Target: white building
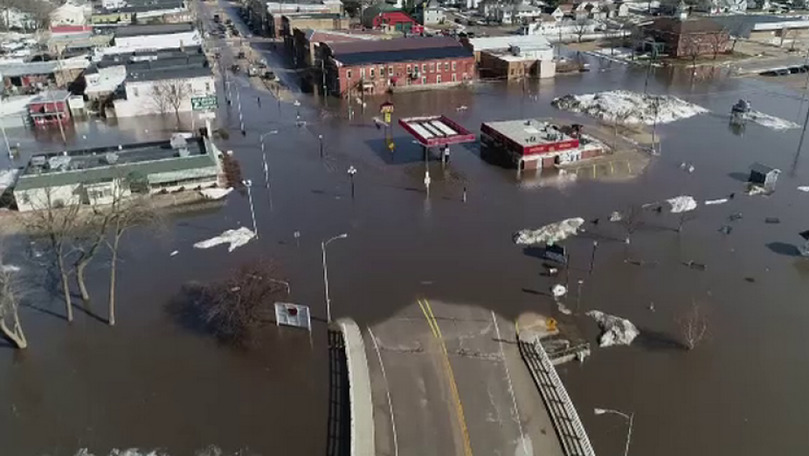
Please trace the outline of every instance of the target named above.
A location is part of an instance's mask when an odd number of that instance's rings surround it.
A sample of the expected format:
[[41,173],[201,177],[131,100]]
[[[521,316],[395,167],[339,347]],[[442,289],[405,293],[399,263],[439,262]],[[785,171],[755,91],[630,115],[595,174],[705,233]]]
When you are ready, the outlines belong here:
[[116,27],[113,46],[97,50],[95,57],[99,58],[106,54],[121,54],[142,51],[201,46],[203,41],[199,32],[195,30],[192,24],[162,24],[158,25],[137,25]]
[[478,60],[479,53],[486,51],[512,51],[517,50],[517,54],[523,54],[523,52],[529,52],[531,57],[541,61],[549,61],[554,59],[554,50],[547,38],[542,35],[537,34],[533,35],[511,35],[492,37],[472,38],[467,40],[470,47]]
[[441,8],[436,0],[429,0],[423,7],[421,10],[421,19],[423,25],[435,25],[443,23],[445,19],[445,16],[443,8]]
[[[129,73],[124,83],[125,94],[126,98],[114,100],[113,104],[117,117],[130,117],[146,115],[175,114],[175,102],[178,106],[177,111],[181,113],[193,112],[191,98],[216,97],[216,90],[215,79],[209,67],[192,67],[190,68],[175,68],[151,70],[140,73]],[[171,90],[176,92],[170,101],[159,95],[160,90]]]
[[91,9],[85,6],[78,5],[68,2],[52,11],[49,16],[51,26],[58,25],[85,25],[91,13]]

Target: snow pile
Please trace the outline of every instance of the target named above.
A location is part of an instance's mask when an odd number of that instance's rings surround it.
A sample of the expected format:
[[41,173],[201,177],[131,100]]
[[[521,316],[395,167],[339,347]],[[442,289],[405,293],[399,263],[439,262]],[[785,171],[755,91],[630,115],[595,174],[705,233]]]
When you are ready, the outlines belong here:
[[233,187],[223,188],[214,188],[204,189],[200,190],[200,194],[207,199],[216,200],[222,199],[233,191]]
[[220,235],[207,240],[201,241],[194,244],[194,247],[200,249],[206,249],[217,246],[221,244],[229,244],[228,252],[231,252],[237,248],[247,244],[256,235],[251,230],[245,227],[242,227],[235,230],[227,230]]
[[600,347],[606,347],[616,345],[629,345],[640,333],[633,323],[628,320],[601,312],[593,309],[585,314],[595,319],[602,331],[599,341]]
[[673,96],[665,95],[653,95],[621,90],[616,90],[591,94],[575,95],[570,94],[554,99],[551,104],[558,109],[584,113],[596,118],[609,122],[618,122],[630,124],[642,124],[667,123],[708,112],[706,109]]
[[0,272],[4,272],[13,273],[20,272],[21,268],[15,265],[5,264],[7,265],[0,264]]
[[801,186],[797,187],[798,190],[804,192],[809,192],[809,186]]
[[775,130],[783,130],[800,128],[800,125],[790,121],[766,114],[759,111],[754,111],[754,110],[747,113],[746,115],[748,119],[765,127]]
[[695,199],[691,196],[684,195],[665,200],[671,207],[671,213],[679,213],[688,212],[693,210],[697,208],[697,203]]
[[513,239],[514,243],[520,245],[526,245],[546,243],[550,245],[561,241],[573,235],[577,234],[579,227],[584,223],[584,219],[580,218],[570,218],[547,225],[535,230],[528,229],[524,229],[514,234]]
[[6,170],[0,170],[0,195],[8,188],[15,184],[17,177],[19,173],[19,169],[10,169]]

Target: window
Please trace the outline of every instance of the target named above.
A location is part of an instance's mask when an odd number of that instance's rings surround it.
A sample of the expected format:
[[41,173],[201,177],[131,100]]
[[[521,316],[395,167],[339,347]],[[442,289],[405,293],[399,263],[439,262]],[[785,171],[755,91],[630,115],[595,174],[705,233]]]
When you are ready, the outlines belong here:
[[449,62],[444,62],[444,71],[448,71],[449,69]]
[[371,66],[369,73],[370,78],[374,78],[374,73],[375,69],[372,67]]
[[411,72],[411,65],[408,64],[406,67],[406,73],[410,74]]
[[456,82],[457,80],[457,74],[453,73],[452,76],[452,82]]
[[427,77],[422,77],[421,84],[423,84],[423,85],[427,83]]
[[426,73],[427,71],[427,66],[426,64],[422,64],[421,67],[421,71],[422,73]]
[[211,87],[209,82],[205,82],[205,90],[206,94],[211,92]]
[[360,71],[360,77],[364,79],[366,74],[365,69],[366,68],[361,68]]
[[454,60],[452,63],[452,70],[453,72],[456,71],[456,63]]
[[379,69],[379,75],[380,77],[384,77],[385,73],[385,68],[384,66],[380,66]]
[[430,73],[434,73],[435,71],[435,63],[430,63],[429,69]]
[[388,74],[389,76],[393,76],[394,74],[394,70],[393,66],[389,66],[388,69]]
[[347,79],[351,79],[352,77],[352,72],[350,69],[346,71],[346,77]]
[[442,81],[441,75],[440,74],[436,76],[436,83],[441,83]]

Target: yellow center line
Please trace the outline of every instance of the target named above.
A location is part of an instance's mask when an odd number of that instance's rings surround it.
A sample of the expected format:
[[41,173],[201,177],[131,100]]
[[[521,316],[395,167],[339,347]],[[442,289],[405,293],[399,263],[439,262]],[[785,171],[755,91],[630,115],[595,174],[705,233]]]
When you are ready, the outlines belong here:
[[439,326],[429,303],[426,299],[419,299],[419,304],[432,330],[434,335],[440,343],[442,351],[444,364],[449,380],[451,392],[456,405],[456,410],[463,437],[464,451],[465,456],[472,456],[471,444],[470,440],[464,412],[453,370],[450,363],[448,355],[448,351]]

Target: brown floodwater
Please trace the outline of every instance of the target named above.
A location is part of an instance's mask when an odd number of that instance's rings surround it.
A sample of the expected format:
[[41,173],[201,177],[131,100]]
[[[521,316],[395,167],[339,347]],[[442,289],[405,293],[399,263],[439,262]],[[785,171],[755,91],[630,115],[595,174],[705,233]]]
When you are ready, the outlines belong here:
[[[312,455],[325,453],[328,404],[328,357],[319,241],[344,232],[350,237],[328,245],[333,318],[349,316],[366,326],[386,320],[420,295],[492,309],[510,319],[528,310],[556,315],[556,306],[545,293],[553,283],[541,274],[541,260],[511,242],[512,232],[574,216],[603,220],[566,244],[571,254],[571,281],[584,280],[581,310],[597,309],[631,319],[644,333],[632,346],[597,349],[583,364],[568,364],[560,370],[599,454],[621,452],[626,429],[617,417],[592,415],[595,406],[635,413],[632,454],[801,454],[809,448],[809,424],[801,417],[809,402],[803,390],[809,379],[809,358],[804,335],[808,322],[809,260],[797,256],[798,232],[807,229],[807,194],[795,189],[809,183],[809,164],[795,154],[800,130],[774,131],[751,123],[741,135],[728,127],[728,111],[737,98],[750,99],[755,109],[800,123],[807,105],[796,92],[760,81],[729,78],[717,71],[691,75],[657,69],[649,79],[650,92],[676,94],[712,112],[659,127],[664,149],[636,179],[618,183],[583,179],[562,187],[544,184],[543,176],[517,179],[515,172],[480,160],[477,144],[454,147],[449,168],[430,162],[433,184],[428,198],[422,189],[424,163],[419,149],[399,127],[392,129],[396,150],[391,153],[371,120],[383,98],[369,98],[366,113],[346,120],[347,106],[331,98],[324,109],[302,94],[303,107],[255,102],[256,92],[239,83],[247,136],[238,135],[237,106],[222,110],[220,121],[233,130],[230,139],[218,142],[240,160],[243,173],[256,183],[253,191],[260,238],[229,254],[224,247],[196,251],[191,244],[251,222],[246,195],[233,193],[221,209],[174,217],[168,235],[135,230],[127,238],[120,269],[118,325],[112,329],[91,315],[104,315],[106,257],[95,260],[90,279],[95,303],[68,326],[62,317],[64,307],[33,246],[23,236],[8,240],[13,262],[22,267],[30,290],[21,314],[31,347],[23,353],[0,347],[0,438],[14,455],[71,455],[81,448],[104,454],[114,448],[158,448],[182,456],[213,444],[228,452],[247,450],[260,454]],[[222,346],[174,318],[165,308],[187,281],[214,281],[243,261],[262,256],[277,259],[292,286],[292,301],[311,306],[315,321],[313,335],[267,327],[260,348],[245,352]],[[646,71],[593,61],[593,72],[529,84],[483,83],[473,88],[393,95],[397,116],[445,113],[475,132],[482,121],[551,116],[590,121],[550,107],[554,96],[617,89],[643,91]],[[649,213],[627,248],[620,228],[604,221],[612,211],[685,193],[703,201],[736,192],[736,197],[725,205],[701,206],[678,234],[676,216]],[[69,139],[75,146],[168,136],[172,125],[139,120],[112,125],[93,121],[76,124]],[[695,300],[710,314],[710,337],[691,352],[680,349],[677,318]],[[775,193],[768,197],[743,195],[744,175],[756,160],[783,170]],[[13,142],[20,142],[24,153],[62,149],[59,135],[9,131]],[[271,193],[265,187],[257,134],[278,129],[267,139]],[[581,316],[580,324],[595,345],[598,332],[593,322]],[[347,167],[357,167],[355,198],[351,198]],[[588,270],[593,239],[600,241],[592,274]],[[704,272],[683,266],[688,260],[706,264]],[[308,127],[294,126],[298,108]],[[318,134],[323,135],[325,159],[319,157]],[[683,161],[695,165],[693,174],[679,168]],[[734,226],[729,236],[718,232],[724,223]],[[778,217],[779,224],[765,224],[765,217]],[[742,213],[741,220],[727,222],[733,213]],[[642,267],[624,260],[643,260]],[[460,200],[466,186],[469,200]]]

